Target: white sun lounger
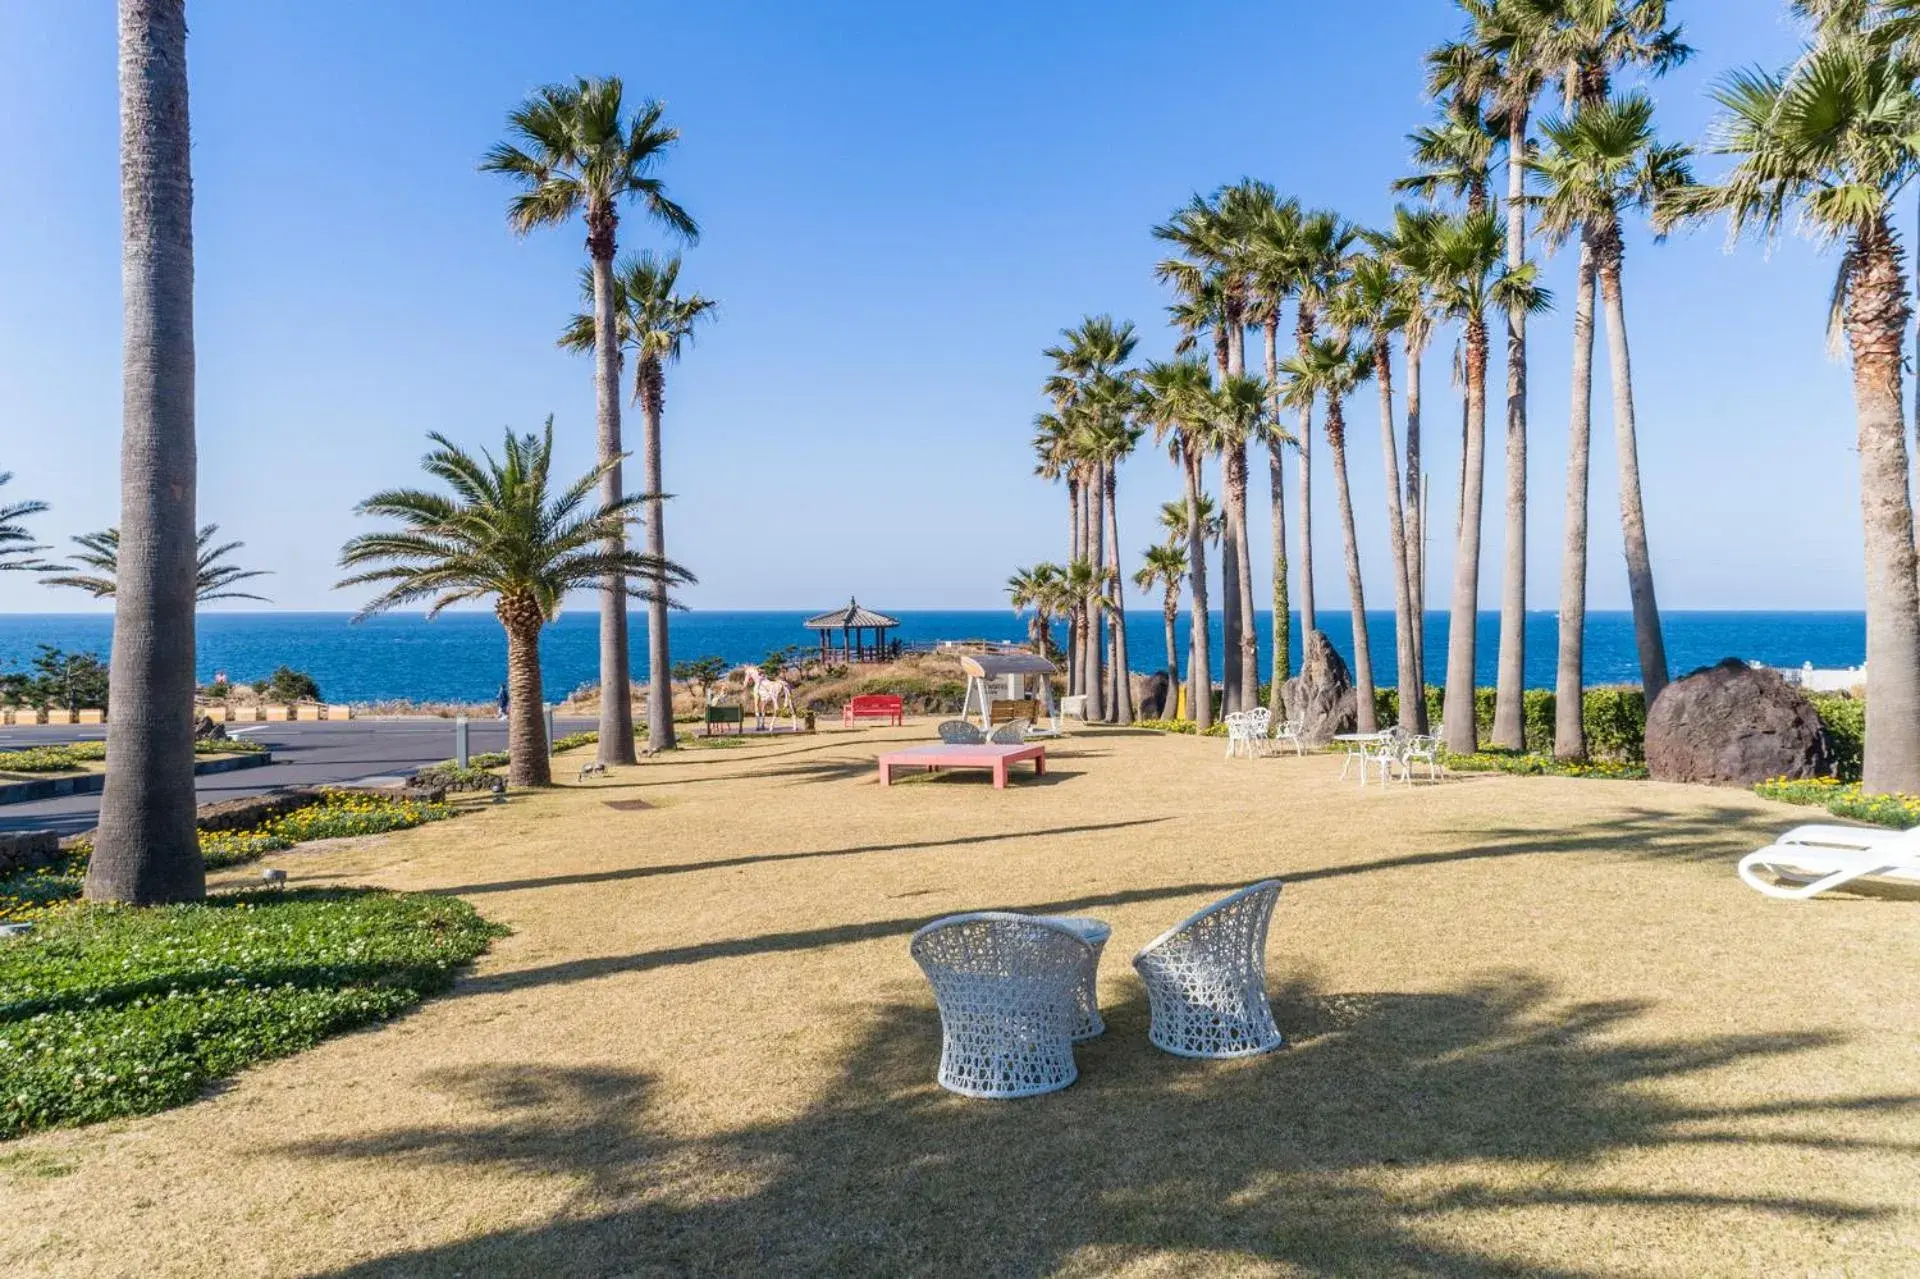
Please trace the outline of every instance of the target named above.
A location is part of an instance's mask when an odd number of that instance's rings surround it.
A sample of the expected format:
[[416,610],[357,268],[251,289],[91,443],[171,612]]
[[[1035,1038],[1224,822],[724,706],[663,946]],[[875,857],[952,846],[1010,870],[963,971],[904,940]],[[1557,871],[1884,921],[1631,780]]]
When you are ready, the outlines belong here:
[[1803,901],[1862,879],[1890,880],[1920,889],[1920,828],[1904,831],[1819,824],[1798,827],[1779,837],[1775,844],[1745,856],[1738,865],[1738,874],[1750,887],[1770,897]]

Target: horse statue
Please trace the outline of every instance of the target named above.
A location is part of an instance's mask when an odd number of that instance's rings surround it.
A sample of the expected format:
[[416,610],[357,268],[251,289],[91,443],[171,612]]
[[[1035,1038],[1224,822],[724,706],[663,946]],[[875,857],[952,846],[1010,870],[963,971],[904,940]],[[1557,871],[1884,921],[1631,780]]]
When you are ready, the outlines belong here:
[[758,665],[749,664],[741,668],[747,692],[752,699],[757,728],[765,729],[768,715],[779,717],[783,710],[792,725],[798,727],[797,708],[793,699],[791,685],[784,679],[766,676]]

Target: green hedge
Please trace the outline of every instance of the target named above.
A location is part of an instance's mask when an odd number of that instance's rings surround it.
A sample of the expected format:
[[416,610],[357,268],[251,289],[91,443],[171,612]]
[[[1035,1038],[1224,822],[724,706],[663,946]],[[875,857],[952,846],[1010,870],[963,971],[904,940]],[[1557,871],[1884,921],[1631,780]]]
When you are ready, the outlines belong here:
[[[1640,688],[1607,686],[1587,689],[1583,697],[1583,721],[1590,757],[1634,764],[1644,759],[1645,703]],[[1557,703],[1555,692],[1535,688],[1523,694],[1523,721],[1526,752],[1536,755],[1552,755]],[[1491,739],[1496,697],[1494,688],[1475,688],[1474,704],[1478,739],[1484,741]],[[1381,688],[1375,690],[1376,717],[1381,724],[1399,723],[1397,689]],[[1429,726],[1437,727],[1443,720],[1444,690],[1430,684],[1425,691]]]
[[1820,719],[1834,756],[1834,774],[1843,781],[1856,781],[1860,778],[1865,734],[1865,702],[1843,692],[1812,692],[1807,695]]

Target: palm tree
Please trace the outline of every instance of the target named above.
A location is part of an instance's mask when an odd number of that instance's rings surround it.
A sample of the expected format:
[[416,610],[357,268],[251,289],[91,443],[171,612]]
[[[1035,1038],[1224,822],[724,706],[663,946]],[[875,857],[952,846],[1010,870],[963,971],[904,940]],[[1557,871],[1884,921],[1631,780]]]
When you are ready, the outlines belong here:
[[[1167,535],[1169,543],[1185,541],[1190,518],[1187,500],[1183,498],[1162,503],[1160,510],[1160,526]],[[1210,494],[1202,492],[1197,497],[1198,518],[1203,540],[1210,544],[1217,544],[1222,531],[1223,521]]]
[[[1179,680],[1176,629],[1182,582],[1189,570],[1186,552],[1178,542],[1170,541],[1148,547],[1142,556],[1142,565],[1133,576],[1133,582],[1143,592],[1150,592],[1158,586],[1163,590],[1162,614],[1167,663],[1168,699],[1177,699]],[[1165,718],[1173,718],[1169,707],[1163,714]]]
[[1123,724],[1132,723],[1133,709],[1126,640],[1124,595],[1117,520],[1117,468],[1136,446],[1145,430],[1133,421],[1139,395],[1130,377],[1125,379],[1102,373],[1088,388],[1084,447],[1103,485],[1105,518],[1105,557],[1103,564],[1111,589],[1107,608],[1112,614],[1109,667],[1110,695],[1105,700],[1111,721]]
[[1667,0],[1511,0],[1514,21],[1529,28],[1537,63],[1560,81],[1568,107],[1590,107],[1602,104],[1610,97],[1612,72],[1624,66],[1639,66],[1656,77],[1687,60],[1694,51],[1684,43],[1680,26],[1667,26]]
[[[1336,213],[1322,210],[1308,214],[1302,223],[1295,263],[1295,285],[1298,299],[1296,315],[1296,358],[1305,358],[1318,334],[1319,322],[1329,300],[1339,286],[1357,231]],[[1312,406],[1311,400],[1298,403],[1299,423],[1296,434],[1299,463],[1300,557],[1301,611],[1303,632],[1310,635],[1317,627],[1312,548],[1311,460]]]
[[1006,586],[1012,608],[1018,614],[1031,614],[1028,621],[1029,642],[1040,656],[1049,657],[1053,650],[1051,627],[1062,593],[1063,568],[1051,562],[1041,562],[1029,568],[1018,569],[1008,580]]
[[1487,336],[1485,314],[1490,306],[1538,311],[1548,306],[1549,294],[1535,284],[1535,266],[1529,263],[1516,270],[1503,263],[1504,226],[1497,216],[1485,213],[1450,216],[1436,226],[1428,250],[1429,284],[1435,312],[1463,325],[1463,359],[1466,395],[1466,423],[1455,569],[1449,620],[1447,673],[1443,713],[1447,750],[1469,754],[1477,748],[1474,697],[1478,585],[1484,491]]
[[[1371,341],[1363,353],[1371,358],[1371,373],[1379,392],[1383,464],[1385,468],[1388,540],[1393,572],[1399,722],[1413,732],[1424,733],[1424,684],[1418,662],[1406,522],[1402,502],[1394,415],[1391,343],[1394,335],[1405,331],[1412,312],[1409,284],[1392,259],[1379,252],[1354,258],[1346,284],[1332,302],[1331,317],[1340,328],[1365,331]],[[1369,236],[1378,248],[1391,246],[1391,241]]]
[[[1247,441],[1261,438],[1271,419],[1270,388],[1264,380],[1235,374],[1225,378],[1212,392],[1204,412],[1205,438],[1210,450],[1230,460],[1222,475],[1229,487],[1225,496],[1223,545],[1230,542],[1244,549],[1249,545],[1246,512],[1247,475],[1245,461]],[[1258,688],[1257,635],[1252,625],[1253,605],[1250,575],[1243,572],[1237,580],[1222,583],[1230,596],[1237,591],[1241,603],[1234,616],[1241,627],[1236,643],[1230,631],[1227,668],[1232,668],[1238,647],[1238,684],[1243,708],[1254,704]],[[1240,556],[1241,569],[1247,568],[1247,556]],[[1246,661],[1248,647],[1252,648],[1253,663]]]
[[1210,645],[1205,549],[1207,532],[1200,479],[1211,381],[1205,364],[1190,358],[1149,364],[1142,373],[1143,415],[1154,429],[1156,443],[1166,444],[1180,463],[1185,488],[1186,538],[1192,618],[1189,635],[1189,703],[1196,730],[1203,733],[1212,725]]
[[[1456,0],[1469,19],[1464,36],[1429,55],[1429,88],[1438,93],[1464,93],[1488,102],[1493,118],[1504,126],[1508,185],[1506,201],[1506,264],[1508,271],[1519,271],[1526,261],[1525,183],[1531,107],[1547,78],[1541,60],[1541,24],[1525,21],[1525,0]],[[1493,743],[1516,751],[1524,746],[1524,694],[1527,467],[1526,309],[1513,306],[1507,309],[1505,495],[1506,522]]]
[[[1433,209],[1411,210],[1397,206],[1393,229],[1371,236],[1375,248],[1395,265],[1403,281],[1407,313],[1403,328],[1408,371],[1407,381],[1403,520],[1408,559],[1408,577],[1415,668],[1425,680],[1426,550],[1425,494],[1421,452],[1423,361],[1437,318],[1431,303],[1428,280],[1432,264],[1431,243],[1443,216]],[[1425,724],[1426,711],[1424,695],[1419,702],[1414,723]]]
[[1356,530],[1349,485],[1344,433],[1344,400],[1373,370],[1374,356],[1366,346],[1355,347],[1346,335],[1311,340],[1306,351],[1281,362],[1282,373],[1289,380],[1283,398],[1289,406],[1301,408],[1320,397],[1326,404],[1325,433],[1332,458],[1343,537],[1352,618],[1356,710],[1359,732],[1376,731],[1374,689]]
[[1433,125],[1421,127],[1408,135],[1415,174],[1394,181],[1391,189],[1433,201],[1445,196],[1464,200],[1467,213],[1484,212],[1488,208],[1491,166],[1499,144],[1495,127],[1487,118],[1483,98],[1470,85],[1467,91],[1450,90],[1437,95],[1437,120]]
[[[1036,456],[1035,474],[1048,481],[1065,479],[1069,501],[1070,532],[1067,562],[1080,558],[1082,529],[1079,469],[1072,456],[1073,431],[1059,413],[1042,413],[1035,416],[1032,443]],[[1068,608],[1068,693],[1077,693],[1079,685],[1079,631],[1077,611]]]
[[461,602],[490,599],[507,637],[509,783],[520,787],[551,784],[539,655],[541,630],[555,617],[567,592],[619,576],[632,596],[645,599],[660,581],[681,585],[695,580],[683,569],[627,547],[618,526],[632,522],[644,496],[624,495],[611,502],[592,497],[607,472],[602,463],[557,493],[550,483],[553,431],[550,417],[541,434],[506,435],[500,459],[484,451],[477,457],[435,432],[421,468],[452,491],[452,495],[419,489],[385,489],[357,505],[356,513],[397,520],[399,528],[356,535],[342,547],[341,567],[359,570],[336,584],[341,588],[379,584],[386,588],[358,611],[355,621],[409,603],[429,600],[428,617]]
[[1920,586],[1917,582],[1910,463],[1904,432],[1903,358],[1910,307],[1892,201],[1920,167],[1913,141],[1920,128],[1912,68],[1884,44],[1868,39],[1860,24],[1836,21],[1822,27],[1807,52],[1786,72],[1744,71],[1726,78],[1713,95],[1722,109],[1707,149],[1736,159],[1732,170],[1717,184],[1685,189],[1665,201],[1664,219],[1726,213],[1733,231],[1774,235],[1789,218],[1820,240],[1845,242],[1830,319],[1832,336],[1845,338],[1853,367],[1865,555],[1866,655],[1870,681],[1862,778],[1868,792],[1920,792]]
[[1547,146],[1536,165],[1548,190],[1543,202],[1542,229],[1557,242],[1580,235],[1574,332],[1572,420],[1570,424],[1567,539],[1563,551],[1560,648],[1557,675],[1556,755],[1577,759],[1586,753],[1579,709],[1584,682],[1583,649],[1594,295],[1597,284],[1606,312],[1617,446],[1622,462],[1622,523],[1644,688],[1652,698],[1666,685],[1667,668],[1648,549],[1637,462],[1636,425],[1622,291],[1623,241],[1619,216],[1623,210],[1646,209],[1677,194],[1691,182],[1687,148],[1659,144],[1652,129],[1652,100],[1635,92],[1543,123]]
[[[40,571],[48,567],[34,557],[35,552],[49,549],[46,545],[35,544],[22,522],[26,517],[43,513],[49,509],[46,503],[34,500],[0,504],[0,570]],[[0,472],[0,486],[6,485],[14,478],[11,472]]]
[[[63,575],[43,578],[43,584],[80,589],[99,599],[117,596],[120,532],[116,526],[105,530],[76,536],[72,539],[82,550],[73,557],[83,567],[93,569],[91,574],[74,573],[74,565],[62,564],[45,566]],[[266,597],[230,589],[239,582],[270,574],[265,570],[249,570],[225,561],[230,554],[244,545],[242,541],[214,544],[219,525],[207,524],[197,534],[195,597],[197,604],[226,599],[247,599],[265,601]]]
[[1298,290],[1304,213],[1296,199],[1274,199],[1253,213],[1249,232],[1250,280],[1254,302],[1249,316],[1262,330],[1265,377],[1274,396],[1265,429],[1259,435],[1268,452],[1272,574],[1272,677],[1269,687],[1268,708],[1276,717],[1284,715],[1284,684],[1289,676],[1292,640],[1285,498],[1285,446],[1297,441],[1280,426],[1279,334],[1285,302]]
[[109,677],[114,767],[107,775],[84,891],[89,900],[149,904],[201,899],[206,877],[198,846],[191,708],[195,685],[194,616],[196,462],[194,388],[192,185],[184,0],[120,0],[118,28],[123,216],[123,432],[120,460],[122,549]]
[[[619,261],[613,276],[614,307],[619,348],[634,353],[634,386],[632,397],[643,413],[643,487],[646,498],[644,523],[647,553],[664,563],[666,557],[661,439],[666,367],[677,361],[701,322],[713,319],[718,304],[698,294],[680,296],[676,291],[681,259],[676,255],[661,260],[645,252]],[[648,738],[651,752],[674,749],[668,607],[665,583],[656,582],[649,606],[648,638],[649,648]],[[558,343],[565,349],[583,353],[596,348],[596,322],[592,313],[579,313],[569,322]],[[582,299],[591,306],[594,299],[593,272],[582,270]]]
[[[624,497],[619,387],[620,343],[614,279],[620,204],[638,199],[652,219],[692,242],[699,230],[687,212],[671,199],[653,169],[680,135],[663,122],[664,106],[648,100],[631,117],[624,111],[622,82],[616,76],[543,86],[508,116],[509,140],[492,147],[479,167],[508,177],[523,187],[509,204],[508,221],[518,235],[583,217],[593,283],[598,449],[605,505],[611,507]],[[635,761],[627,614],[629,593],[617,575],[603,583],[600,628],[601,706],[597,758],[608,765]],[[606,563],[623,563],[625,524],[611,523]]]

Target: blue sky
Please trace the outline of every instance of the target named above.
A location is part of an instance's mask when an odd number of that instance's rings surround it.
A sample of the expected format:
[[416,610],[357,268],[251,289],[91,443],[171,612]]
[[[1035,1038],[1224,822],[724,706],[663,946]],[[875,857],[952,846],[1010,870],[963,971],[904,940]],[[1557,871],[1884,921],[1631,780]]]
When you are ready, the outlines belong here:
[[[702,578],[685,596],[697,608],[824,608],[854,592],[878,608],[997,606],[1013,566],[1064,555],[1064,493],[1033,478],[1028,440],[1046,343],[1085,313],[1108,311],[1140,323],[1145,356],[1169,348],[1149,229],[1192,193],[1250,174],[1366,223],[1388,217],[1409,129],[1422,122],[1420,52],[1458,26],[1439,0],[1379,0],[1363,8],[1288,0],[1193,7],[1143,3],[528,5],[496,0],[336,0],[323,6],[191,0],[202,516],[244,541],[279,608],[350,609],[358,600],[330,590],[355,500],[412,476],[428,430],[480,445],[554,414],[569,469],[591,461],[590,364],[554,349],[584,251],[577,226],[517,241],[504,224],[505,185],[474,168],[511,106],[543,81],[617,72],[633,95],[662,97],[685,138],[661,173],[706,230],[681,276],[724,309],[668,383],[667,454],[671,551]],[[1669,607],[1857,608],[1861,576],[1853,426],[1846,370],[1825,358],[1822,325],[1833,260],[1800,241],[1728,250],[1718,227],[1656,245],[1631,232],[1627,281],[1649,517],[1662,601]],[[0,466],[17,474],[6,495],[51,501],[35,530],[58,540],[117,519],[119,300],[113,6],[0,1],[0,116],[16,197],[0,203]],[[1698,57],[1654,87],[1667,135],[1697,140],[1709,116],[1706,87],[1732,66],[1783,61],[1795,47],[1784,7],[1765,0],[1676,0]],[[1564,309],[1533,325],[1530,607],[1555,607],[1571,326]],[[1370,604],[1389,606],[1376,405],[1369,389],[1352,403],[1352,476]],[[1626,607],[1605,386],[1597,403],[1592,606]],[[1432,523],[1451,528],[1458,449],[1444,338],[1426,370]],[[1179,485],[1160,455],[1143,451],[1122,471],[1122,537],[1131,556],[1154,538],[1154,511]],[[1321,608],[1346,605],[1325,447],[1316,450],[1316,562]],[[1497,601],[1502,486],[1495,397],[1483,601]],[[83,598],[5,574],[0,609],[84,609]],[[1444,602],[1451,547],[1434,540],[1432,600]],[[661,248],[661,233],[629,215],[622,244]],[[1264,467],[1257,467],[1254,543],[1266,545]],[[1546,283],[1570,299],[1569,260],[1549,259]]]

